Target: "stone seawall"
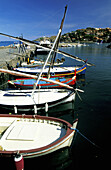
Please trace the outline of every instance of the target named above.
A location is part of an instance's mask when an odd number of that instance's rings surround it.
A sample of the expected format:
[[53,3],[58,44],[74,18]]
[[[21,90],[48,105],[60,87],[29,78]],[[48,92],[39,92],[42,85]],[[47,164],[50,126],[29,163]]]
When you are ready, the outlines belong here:
[[[8,69],[7,64],[10,68],[12,67],[16,67],[17,63],[21,63],[19,62],[24,60],[24,56],[26,55],[24,52],[23,56],[21,53],[19,56],[18,50],[17,48],[1,47],[0,48],[0,68],[7,69]],[[0,73],[0,89],[5,89],[6,87],[7,82],[9,79],[10,77],[11,76],[5,73]],[[12,54],[14,53],[17,55]]]

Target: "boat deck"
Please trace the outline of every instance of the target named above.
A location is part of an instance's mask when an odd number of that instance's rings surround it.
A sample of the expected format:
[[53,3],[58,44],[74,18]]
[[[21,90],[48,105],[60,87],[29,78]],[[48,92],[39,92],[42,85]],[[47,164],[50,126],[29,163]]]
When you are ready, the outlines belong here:
[[[52,143],[56,141],[62,137],[66,134],[66,130],[57,122],[50,122],[45,120],[42,122],[38,122],[37,120],[33,121],[27,119],[23,120],[14,118],[11,118],[11,120],[9,120],[6,118],[2,118],[4,123],[0,122],[1,139],[0,140],[0,148],[2,148],[2,150],[10,151],[19,150],[28,150],[43,147]],[[6,121],[5,123],[4,121],[6,119]]]
[[25,101],[25,105],[32,105],[36,103],[37,104],[42,104],[52,102],[58,100],[62,98],[67,97],[67,96],[69,92],[70,91],[59,91],[55,89],[51,90],[48,90],[48,88],[45,92],[45,89],[43,92],[35,91],[34,95],[33,96],[32,98],[31,94],[32,96],[32,91],[21,91],[23,90],[19,91],[14,90],[4,91],[0,91],[0,96],[1,100],[0,104],[11,105],[9,106],[14,105],[20,105],[20,106],[24,105],[24,101]]

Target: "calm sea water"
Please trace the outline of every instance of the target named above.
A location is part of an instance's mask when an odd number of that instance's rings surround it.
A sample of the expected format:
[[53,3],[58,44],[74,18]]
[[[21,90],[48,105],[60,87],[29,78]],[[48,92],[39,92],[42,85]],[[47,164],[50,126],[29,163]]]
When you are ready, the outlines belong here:
[[[110,146],[111,140],[110,136],[111,128],[111,74],[111,49],[107,49],[105,44],[99,44],[101,45],[93,44],[88,44],[88,46],[65,48],[61,48],[61,50],[65,51],[71,54],[75,55],[84,59],[88,59],[88,61],[96,65],[92,67],[88,67],[85,76],[79,77],[79,79],[77,82],[77,87],[84,90],[84,93],[79,93],[82,99],[82,102],[76,95],[76,100],[74,103],[70,103],[56,107],[49,111],[49,115],[61,118],[66,120],[72,123],[75,118],[79,118],[78,128],[82,134],[83,134],[99,147],[94,146],[81,136],[77,134],[73,142],[71,149],[69,154],[69,150],[62,150],[59,154],[59,156],[53,155],[53,165],[54,163],[53,169],[73,169],[78,170],[83,168],[86,169],[91,169],[95,168],[97,169],[110,167],[110,152],[111,148]],[[67,58],[63,66],[72,66],[76,64],[82,64],[71,59]],[[46,155],[45,160],[49,168],[50,162],[50,157]],[[35,166],[35,170],[39,168]],[[51,114],[52,110],[54,112]]]
[[69,52],[74,55],[74,54],[84,59],[88,59],[88,61],[96,65],[93,67],[88,67],[87,70],[85,77],[85,83],[81,82],[78,82],[79,87],[84,90],[84,94],[81,94],[82,101],[80,101],[77,97],[75,104],[74,117],[78,117],[79,118],[78,129],[86,136],[91,140],[97,144],[100,148],[94,147],[94,146],[90,144],[79,135],[77,135],[77,136],[73,150],[73,168],[78,169],[82,168],[87,169],[96,168],[101,169],[99,168],[105,167],[106,170],[109,165],[110,161],[109,162],[109,157],[111,148],[110,145],[111,141],[110,136],[111,128],[110,123],[111,125],[111,50],[106,48],[106,44],[99,44],[101,45],[93,44],[89,44],[91,45],[85,47],[75,48],[66,49],[67,52]]
[[[64,111],[64,114],[59,117],[67,120],[71,122],[75,118],[79,118],[78,128],[82,134],[83,134],[99,147],[96,147],[90,143],[88,141],[78,134],[77,134],[76,138],[73,143],[72,152],[72,164],[68,168],[77,170],[82,168],[87,169],[97,168],[99,169],[104,167],[106,170],[110,163],[110,153],[111,149],[110,145],[111,141],[110,137],[111,127],[111,49],[106,48],[107,44],[99,44],[101,45],[93,44],[88,44],[88,46],[77,47],[67,48],[63,48],[61,49],[71,54],[75,55],[84,59],[88,59],[88,61],[96,65],[92,67],[88,67],[86,72],[85,77],[80,77],[77,83],[77,87],[84,90],[84,93],[80,94],[82,101],[76,95],[76,100],[74,104],[74,111],[73,106],[69,105],[69,110]],[[78,62],[73,61],[67,58],[64,65],[70,65],[72,66],[76,64],[81,64]],[[70,110],[71,108],[72,106],[72,110]]]
[[0,41],[0,46],[7,46],[15,44],[14,43],[14,41]]

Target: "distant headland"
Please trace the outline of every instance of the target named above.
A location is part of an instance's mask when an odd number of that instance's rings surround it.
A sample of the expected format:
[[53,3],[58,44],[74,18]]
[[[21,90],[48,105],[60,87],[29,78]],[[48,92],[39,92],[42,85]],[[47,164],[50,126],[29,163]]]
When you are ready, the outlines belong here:
[[[96,42],[111,43],[111,28],[107,27],[109,28],[94,28],[88,27],[84,29],[77,29],[76,31],[72,31],[64,34],[61,36],[60,42],[68,43],[79,42],[77,41],[82,42]],[[46,39],[50,41],[50,42],[54,42],[56,36],[53,36],[49,37],[45,37],[45,38]],[[44,37],[41,37],[35,40],[36,41],[40,41],[44,39],[44,38]]]

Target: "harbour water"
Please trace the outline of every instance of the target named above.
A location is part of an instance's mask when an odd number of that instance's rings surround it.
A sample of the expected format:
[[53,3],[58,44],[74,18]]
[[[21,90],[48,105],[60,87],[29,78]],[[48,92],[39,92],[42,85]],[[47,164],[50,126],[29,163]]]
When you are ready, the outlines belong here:
[[15,44],[14,43],[14,41],[0,41],[0,47],[3,46],[7,46]]
[[[98,169],[103,168],[107,169],[110,165],[110,152],[111,148],[110,145],[111,141],[110,136],[111,128],[110,123],[111,125],[111,49],[106,48],[107,44],[99,44],[101,45],[93,44],[88,44],[88,46],[74,47],[64,48],[60,49],[84,59],[89,59],[87,61],[96,65],[92,67],[87,67],[87,70],[85,76],[79,78],[79,81],[77,81],[77,87],[85,91],[83,93],[79,93],[82,99],[82,102],[76,95],[76,100],[74,106],[70,104],[66,106],[69,108],[65,110],[59,117],[68,121],[72,122],[74,118],[79,118],[78,128],[82,134],[83,134],[98,146],[94,146],[81,136],[78,133],[73,143],[72,152],[72,164],[67,168],[79,170],[77,169]],[[73,65],[81,63],[73,61],[67,58],[64,65],[69,65],[73,66]]]
[[[50,109],[49,113],[46,113],[51,116],[58,117],[66,120],[72,123],[75,118],[79,118],[79,121],[77,129],[89,139],[97,145],[96,147],[90,143],[84,138],[79,134],[77,133],[76,137],[73,142],[70,152],[66,150],[61,151],[58,156],[53,154],[53,160],[54,164],[53,169],[73,169],[77,170],[82,169],[98,169],[103,168],[107,169],[110,165],[110,152],[111,148],[110,145],[111,141],[110,136],[111,112],[111,49],[107,49],[105,44],[99,44],[101,45],[93,44],[88,44],[87,46],[62,48],[60,49],[66,52],[77,56],[84,59],[89,59],[87,61],[96,65],[92,67],[87,67],[86,75],[78,78],[80,79],[77,82],[77,88],[84,90],[84,93],[79,93],[81,97],[82,101],[81,101],[76,94],[76,100],[74,103],[70,103],[63,105],[55,107],[57,108]],[[78,64],[83,64],[69,58],[65,58],[64,66],[72,66]],[[47,164],[49,169],[52,169],[50,162],[50,157],[46,156],[44,160]],[[36,165],[33,169],[36,170],[40,169]],[[45,163],[43,168],[46,168]],[[56,159],[60,159],[60,162]],[[66,155],[66,159],[64,158]],[[33,165],[34,167],[34,162]]]

